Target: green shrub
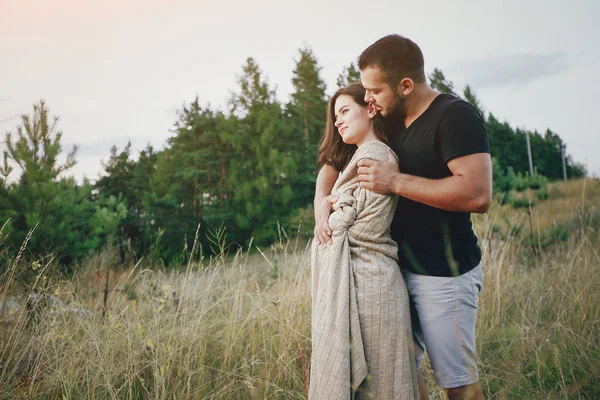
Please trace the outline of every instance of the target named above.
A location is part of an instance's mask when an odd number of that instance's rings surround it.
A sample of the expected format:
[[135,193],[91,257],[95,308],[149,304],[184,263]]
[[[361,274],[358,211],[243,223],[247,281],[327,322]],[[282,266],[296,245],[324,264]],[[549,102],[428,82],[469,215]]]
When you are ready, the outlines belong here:
[[537,199],[541,201],[546,200],[549,198],[549,194],[547,188],[546,189],[542,188],[543,189],[540,189],[535,192],[536,194]]
[[521,208],[526,208],[530,206],[530,205],[533,207],[535,203],[531,199],[524,197],[516,197],[511,199],[509,204],[514,208],[516,209]]
[[507,193],[511,191],[515,186],[516,180],[516,176],[512,167],[508,167],[506,170],[500,165],[498,161],[494,158],[492,161],[493,187],[494,193]]
[[548,184],[548,179],[542,175],[536,173],[533,175],[524,175],[519,172],[516,176],[514,189],[519,192],[529,189],[538,190],[538,189],[547,188]]

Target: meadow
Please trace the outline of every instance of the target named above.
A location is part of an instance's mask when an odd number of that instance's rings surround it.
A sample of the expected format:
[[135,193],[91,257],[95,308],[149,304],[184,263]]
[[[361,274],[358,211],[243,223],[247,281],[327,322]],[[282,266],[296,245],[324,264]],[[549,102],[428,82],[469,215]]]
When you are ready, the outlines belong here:
[[[306,399],[311,353],[310,328],[310,262],[307,236],[281,230],[278,242],[268,248],[249,246],[234,253],[217,235],[211,238],[216,251],[212,256],[197,251],[187,264],[167,270],[142,259],[129,259],[110,273],[106,304],[104,298],[106,268],[116,257],[110,250],[88,257],[68,280],[53,272],[54,259],[29,260],[26,249],[8,263],[0,282],[0,399]],[[487,399],[599,399],[600,391],[600,181],[589,179],[551,183],[544,199],[527,190],[517,195],[534,204],[517,208],[496,201],[487,214],[472,216],[483,252],[484,280],[479,306],[477,337],[481,382]],[[426,362],[425,375],[432,399],[443,399]],[[20,277],[28,275],[27,285]]]

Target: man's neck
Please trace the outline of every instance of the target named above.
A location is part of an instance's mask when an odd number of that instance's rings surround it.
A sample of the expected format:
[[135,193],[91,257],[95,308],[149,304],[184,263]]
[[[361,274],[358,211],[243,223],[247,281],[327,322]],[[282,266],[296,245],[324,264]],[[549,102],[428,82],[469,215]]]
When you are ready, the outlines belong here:
[[415,86],[410,99],[407,103],[406,116],[404,121],[407,128],[421,115],[424,113],[434,100],[434,99],[441,93],[431,88],[426,84]]

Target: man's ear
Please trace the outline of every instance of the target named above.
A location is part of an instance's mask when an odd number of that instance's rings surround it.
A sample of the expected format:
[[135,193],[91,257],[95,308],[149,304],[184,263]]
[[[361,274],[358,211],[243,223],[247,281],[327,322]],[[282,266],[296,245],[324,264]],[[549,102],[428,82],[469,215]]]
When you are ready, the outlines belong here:
[[374,104],[375,103],[368,103],[367,109],[368,113],[368,117],[372,119],[376,116],[377,112],[377,110]]
[[412,79],[408,78],[404,78],[398,83],[397,88],[397,93],[400,95],[406,96],[412,92],[414,88],[414,83]]

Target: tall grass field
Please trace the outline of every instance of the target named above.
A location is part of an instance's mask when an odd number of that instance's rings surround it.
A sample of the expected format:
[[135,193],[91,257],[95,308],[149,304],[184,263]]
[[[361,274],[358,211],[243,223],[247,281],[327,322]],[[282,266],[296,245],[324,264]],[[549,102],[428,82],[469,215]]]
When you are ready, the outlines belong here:
[[[115,265],[112,251],[89,257],[68,280],[53,272],[54,262],[51,257],[30,261],[25,242],[20,255],[8,261],[0,280],[0,399],[306,399],[311,356],[310,319],[310,263],[308,237],[281,230],[281,241],[267,249],[250,246],[233,254],[222,241],[216,255],[204,255],[197,250],[188,264],[168,271],[137,258],[109,270],[106,293],[107,265]],[[495,203],[486,215],[473,215],[474,226],[483,251],[484,281],[479,303],[477,343],[481,381],[487,399],[600,399],[600,184],[597,179],[551,183],[544,200],[527,191],[521,192],[525,207]],[[436,386],[428,363],[423,366],[431,399],[443,399],[443,394]],[[312,220],[304,221],[312,230]]]

